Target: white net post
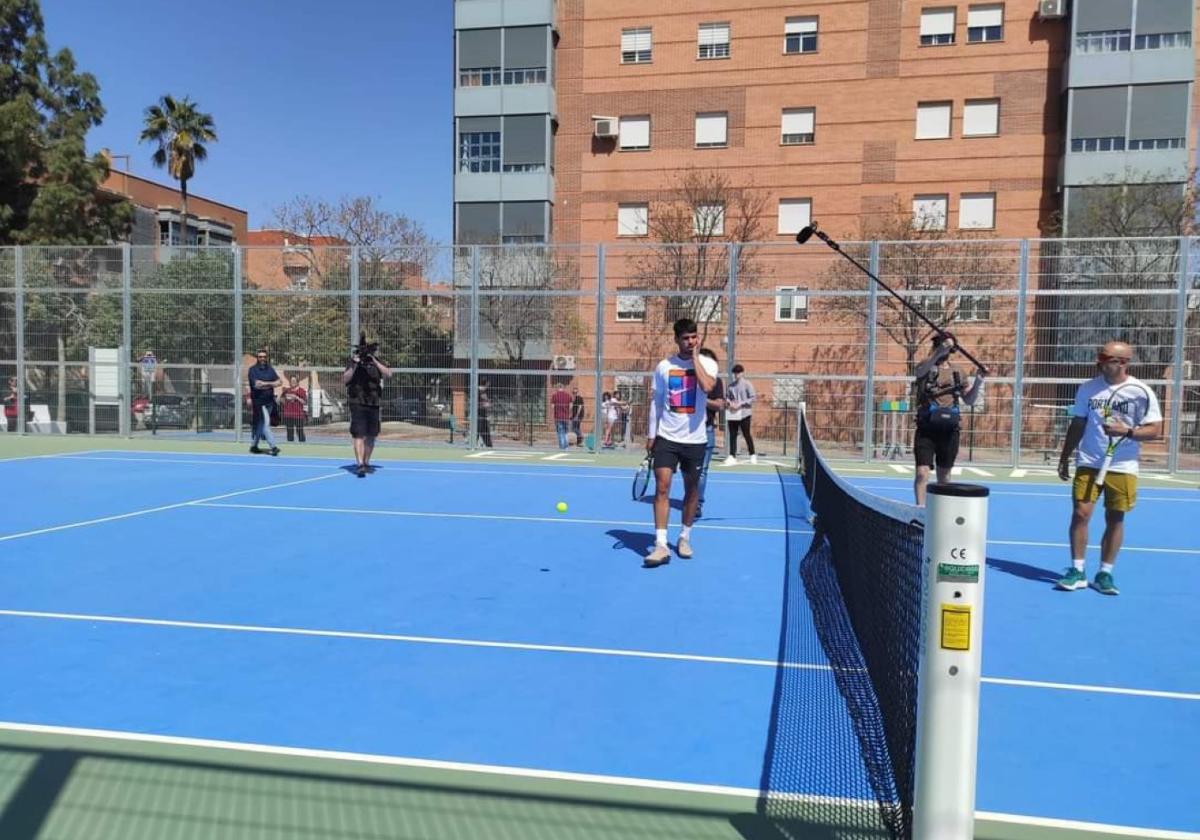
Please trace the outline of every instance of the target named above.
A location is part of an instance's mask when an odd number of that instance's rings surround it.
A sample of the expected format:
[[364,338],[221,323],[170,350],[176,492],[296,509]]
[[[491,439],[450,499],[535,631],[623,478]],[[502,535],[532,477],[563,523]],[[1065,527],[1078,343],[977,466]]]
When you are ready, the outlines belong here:
[[972,840],[974,823],[988,504],[988,488],[970,484],[932,484],[928,487],[924,550],[923,639],[919,686],[913,837],[923,840]]

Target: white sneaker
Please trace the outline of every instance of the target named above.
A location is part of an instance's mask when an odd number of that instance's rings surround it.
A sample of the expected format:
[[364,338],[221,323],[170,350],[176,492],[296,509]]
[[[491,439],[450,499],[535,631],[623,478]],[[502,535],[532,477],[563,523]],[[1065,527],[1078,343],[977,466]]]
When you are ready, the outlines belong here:
[[757,459],[757,455],[755,454],[750,456],[750,464],[753,465],[757,465],[758,461]]
[[729,456],[723,462],[724,466],[736,466],[738,462],[734,456]]

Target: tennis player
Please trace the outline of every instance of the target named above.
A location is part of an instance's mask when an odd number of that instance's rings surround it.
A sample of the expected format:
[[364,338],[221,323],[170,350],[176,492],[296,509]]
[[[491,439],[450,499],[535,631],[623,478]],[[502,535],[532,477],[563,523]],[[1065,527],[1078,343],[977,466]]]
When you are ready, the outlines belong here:
[[[1135,505],[1140,443],[1158,438],[1162,431],[1163,420],[1158,402],[1152,390],[1127,373],[1134,349],[1124,341],[1110,341],[1100,349],[1097,359],[1100,374],[1080,386],[1076,394],[1072,419],[1066,434],[1058,467],[1058,475],[1064,482],[1070,479],[1069,458],[1076,449],[1076,472],[1073,485],[1073,511],[1069,529],[1072,566],[1056,584],[1057,589],[1069,591],[1088,587],[1085,560],[1089,524],[1095,504],[1102,491],[1105,499],[1105,528],[1101,542],[1101,565],[1093,583],[1098,592],[1109,595],[1118,595],[1112,572],[1124,535],[1124,517]],[[1110,443],[1118,442],[1101,488],[1096,480]]]
[[699,497],[699,479],[707,448],[706,413],[708,395],[715,389],[718,366],[712,360],[698,356],[700,342],[696,321],[682,317],[673,324],[677,353],[660,361],[654,372],[646,449],[652,454],[656,490],[654,502],[655,545],[644,561],[644,567],[653,568],[669,562],[670,556],[667,540],[667,530],[670,508],[669,491],[676,468],[682,472],[685,492],[682,518],[683,526],[676,547],[677,554],[684,559],[693,557],[690,536]]

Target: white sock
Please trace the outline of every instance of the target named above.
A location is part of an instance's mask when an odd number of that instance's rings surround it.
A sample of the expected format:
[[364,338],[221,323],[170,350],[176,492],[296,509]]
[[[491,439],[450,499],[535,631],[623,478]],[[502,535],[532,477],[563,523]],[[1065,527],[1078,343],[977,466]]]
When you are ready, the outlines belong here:
[[656,529],[655,533],[656,537],[656,545],[661,546],[667,546],[667,529],[663,528],[664,529]]
[[681,527],[680,536],[681,539],[690,539],[691,527],[686,525]]
[[1102,572],[1111,574],[1113,572],[1114,564],[1112,563],[1106,563],[1102,562],[1100,567],[1100,571]]
[[1081,558],[1077,558],[1072,561],[1075,569],[1081,572],[1084,571],[1086,560]]

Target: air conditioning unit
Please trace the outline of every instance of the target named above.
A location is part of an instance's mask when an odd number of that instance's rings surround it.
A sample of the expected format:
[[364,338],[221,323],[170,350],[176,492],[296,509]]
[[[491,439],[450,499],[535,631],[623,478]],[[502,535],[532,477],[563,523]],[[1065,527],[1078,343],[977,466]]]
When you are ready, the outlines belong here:
[[574,370],[576,367],[576,361],[574,355],[556,355],[553,360],[552,367],[559,370]]
[[597,116],[593,116],[594,126],[594,136],[598,138],[614,138],[618,137],[619,131],[619,118],[615,117]]
[[1041,20],[1060,19],[1065,17],[1067,13],[1067,0],[1039,0],[1038,12],[1038,16]]

